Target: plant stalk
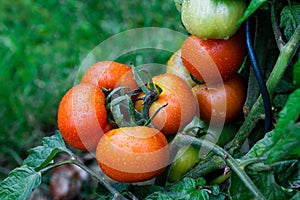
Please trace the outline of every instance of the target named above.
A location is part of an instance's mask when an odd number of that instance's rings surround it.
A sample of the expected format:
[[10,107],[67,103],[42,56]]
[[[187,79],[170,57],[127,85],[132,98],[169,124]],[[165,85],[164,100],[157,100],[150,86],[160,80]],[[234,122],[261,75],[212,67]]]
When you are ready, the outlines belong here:
[[182,134],[178,134],[175,138],[176,142],[173,144],[188,145],[192,144],[199,147],[203,147],[211,149],[214,153],[224,159],[225,161],[228,165],[236,174],[250,191],[252,192],[256,199],[266,199],[249,177],[246,173],[247,172],[243,171],[235,160],[230,154],[220,147],[206,140],[202,140],[198,138],[196,138],[192,136]]
[[[300,43],[300,25],[299,25],[292,36],[290,40],[283,46],[275,65],[270,75],[266,84],[269,94],[272,97],[276,87],[279,81],[282,77],[286,69],[294,55],[296,53]],[[264,112],[263,105],[262,96],[260,95],[250,111],[247,117],[233,140],[230,148],[229,153],[232,154],[241,147],[244,142],[257,123],[261,116]]]

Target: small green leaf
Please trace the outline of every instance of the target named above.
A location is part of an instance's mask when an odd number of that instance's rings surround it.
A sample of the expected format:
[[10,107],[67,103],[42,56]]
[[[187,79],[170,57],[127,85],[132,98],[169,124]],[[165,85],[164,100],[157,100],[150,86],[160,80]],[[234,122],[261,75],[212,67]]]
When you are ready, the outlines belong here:
[[200,177],[199,177],[195,180],[196,182],[196,186],[204,186],[206,184],[206,180],[204,178]]
[[190,193],[192,194],[190,194],[188,199],[191,200],[200,200],[198,199],[205,200],[209,200],[210,198],[208,192],[204,190],[195,190]]
[[11,171],[6,179],[3,180],[0,184],[0,199],[3,200],[12,200],[10,199],[19,200],[23,200],[28,198],[32,192],[41,182],[41,174],[37,172],[31,167],[24,165]]
[[251,1],[244,14],[241,19],[238,20],[238,24],[241,24],[249,17],[261,6],[268,1],[266,0],[251,0]]
[[187,177],[186,177],[181,180],[182,181],[177,182],[170,187],[170,190],[174,192],[177,192],[186,193],[190,191],[195,189],[196,187],[196,182],[193,178]]
[[34,168],[37,171],[43,168],[50,163],[56,154],[62,152],[68,152],[70,151],[66,148],[65,143],[59,131],[57,131],[56,134],[50,137],[43,137],[42,142],[43,146],[39,146],[31,149],[27,152],[29,152],[29,156],[24,160],[23,165],[27,165]]
[[297,27],[300,23],[300,5],[290,5],[292,6],[287,6],[282,10],[281,15],[280,24],[280,28],[284,28],[284,34],[288,40],[290,39],[292,35],[295,31]]

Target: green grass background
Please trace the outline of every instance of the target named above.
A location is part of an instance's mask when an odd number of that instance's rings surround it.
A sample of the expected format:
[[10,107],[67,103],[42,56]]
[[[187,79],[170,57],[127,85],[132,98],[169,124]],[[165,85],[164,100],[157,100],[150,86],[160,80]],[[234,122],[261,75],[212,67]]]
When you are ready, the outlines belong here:
[[[52,134],[57,128],[56,119],[58,104],[63,95],[74,83],[76,73],[82,61],[92,49],[107,38],[123,31],[141,27],[164,27],[185,33],[181,23],[179,13],[176,9],[173,0],[149,0],[145,1],[135,0],[126,1],[118,0],[103,1],[95,0],[76,1],[72,0],[16,0],[14,1],[0,1],[0,118],[0,180],[5,177],[12,168],[19,165],[27,154],[28,149],[40,144],[43,136]],[[165,63],[170,55],[166,54],[158,57],[160,63]],[[148,52],[146,56],[151,57]]]

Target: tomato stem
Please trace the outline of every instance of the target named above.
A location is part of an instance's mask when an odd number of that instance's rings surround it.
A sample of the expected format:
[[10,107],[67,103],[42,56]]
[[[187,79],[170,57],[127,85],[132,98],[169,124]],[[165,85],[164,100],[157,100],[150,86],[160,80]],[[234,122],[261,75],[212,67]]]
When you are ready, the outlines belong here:
[[283,37],[277,22],[277,16],[276,18],[277,12],[276,14],[275,4],[276,0],[273,0],[272,4],[271,2],[271,21],[273,30],[275,37],[276,42],[279,50],[281,51],[281,50],[285,44],[284,39],[283,41]]
[[161,110],[162,109],[168,105],[168,103],[165,104],[158,108],[152,116],[145,122],[144,126],[148,126],[155,117]]
[[[177,134],[177,135],[174,139],[173,148],[177,148],[176,144],[184,145],[188,145],[192,144],[196,146],[211,149],[216,155],[220,156],[235,173],[241,180],[245,185],[253,194],[257,199],[266,199],[263,195],[246,173],[246,172],[241,169],[239,165],[233,157],[226,151],[222,148],[217,145],[206,140],[202,140],[188,135],[182,134]],[[172,148],[171,151],[172,153]]]
[[[272,96],[279,81],[282,77],[287,67],[297,50],[300,44],[300,26],[299,24],[291,38],[283,47],[273,69],[267,81],[266,85],[270,96]],[[260,95],[250,111],[244,122],[237,133],[235,137],[231,143],[231,146],[229,152],[232,154],[241,147],[244,142],[250,133],[252,131],[264,110],[263,105],[262,96]]]

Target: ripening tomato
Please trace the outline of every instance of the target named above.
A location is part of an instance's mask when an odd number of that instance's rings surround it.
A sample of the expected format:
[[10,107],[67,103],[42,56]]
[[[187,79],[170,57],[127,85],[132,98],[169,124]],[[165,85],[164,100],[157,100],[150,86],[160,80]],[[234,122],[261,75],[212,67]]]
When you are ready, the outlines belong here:
[[192,75],[199,80],[207,83],[220,82],[227,79],[232,75],[235,74],[242,64],[246,53],[246,46],[244,38],[243,30],[241,29],[233,36],[226,40],[216,39],[210,39],[204,40],[200,38],[193,35],[187,38],[184,42],[181,48],[181,55],[183,63]]
[[125,182],[142,182],[153,178],[162,172],[168,164],[169,160],[169,146],[166,137],[158,130],[144,126],[136,126],[132,127],[124,127],[112,130],[106,133],[99,141],[96,151],[96,157],[100,167],[105,174],[116,181]]
[[181,5],[176,7],[181,11],[181,16],[182,22],[185,27],[189,33],[196,36],[204,39],[209,38],[220,39],[224,39],[229,37],[233,35],[238,29],[240,25],[237,22],[243,15],[246,8],[246,0],[224,0],[220,1],[212,0],[182,0]]
[[216,123],[223,122],[227,123],[227,122],[231,121],[240,115],[242,111],[245,99],[246,94],[244,80],[240,75],[237,74],[222,83],[209,84],[199,84],[192,88],[192,90],[197,99],[200,111],[200,117],[203,121]]
[[84,74],[82,78],[82,83],[91,83],[97,85],[101,88],[103,87],[110,90],[120,86],[126,86],[130,88],[131,89],[135,89],[138,87],[137,83],[136,83],[130,66],[113,61],[100,61],[90,67]]
[[[162,106],[167,105],[159,111],[152,121],[153,126],[160,130],[167,135],[171,135],[175,134],[187,125],[193,118],[197,113],[197,102],[190,88],[184,80],[175,75],[171,74],[161,74],[153,77],[153,83],[157,86],[162,90],[157,100],[152,103],[149,109],[149,117],[153,116]],[[138,100],[135,106],[137,110],[141,110],[140,109],[142,102]],[[143,92],[136,98],[140,98],[144,96]]]
[[80,84],[72,87],[63,97],[58,108],[58,127],[64,139],[67,143],[75,148],[82,150],[89,150],[91,151],[95,149],[100,138],[103,134],[103,131],[106,125],[107,115],[105,105],[105,96],[101,89],[96,86],[92,84]]
[[167,62],[167,66],[166,73],[173,74],[178,76],[182,79],[191,87],[195,86],[196,84],[197,83],[193,81],[190,75],[190,73],[183,63],[181,57],[181,49],[177,51],[176,51]]

